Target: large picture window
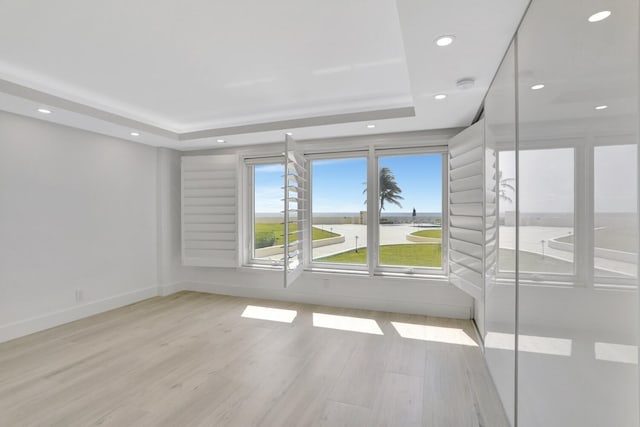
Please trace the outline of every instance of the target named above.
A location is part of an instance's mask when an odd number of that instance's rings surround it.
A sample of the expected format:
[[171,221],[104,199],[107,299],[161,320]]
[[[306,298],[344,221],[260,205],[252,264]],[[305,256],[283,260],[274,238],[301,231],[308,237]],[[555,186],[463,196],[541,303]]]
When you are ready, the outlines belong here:
[[443,217],[446,189],[446,157],[443,149],[384,150],[359,153],[318,155],[311,157],[311,181],[310,185],[312,213],[312,266],[318,268],[362,270],[378,273],[411,273],[440,275],[445,273],[446,234],[443,230]]

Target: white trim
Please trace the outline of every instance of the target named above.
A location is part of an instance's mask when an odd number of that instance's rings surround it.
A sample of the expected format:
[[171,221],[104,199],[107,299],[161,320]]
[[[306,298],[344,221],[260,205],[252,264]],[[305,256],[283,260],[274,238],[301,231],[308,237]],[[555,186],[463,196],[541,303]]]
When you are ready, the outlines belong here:
[[[159,286],[150,286],[145,288],[130,292],[124,293],[99,300],[57,311],[0,326],[0,342],[4,342],[67,323],[147,299],[157,296],[161,293]],[[163,293],[168,291],[167,295],[180,288],[181,284],[175,284],[161,287]]]
[[179,292],[183,290],[181,286],[182,286],[181,282],[174,282],[174,283],[163,285],[158,286],[158,295],[156,296],[166,296]]
[[250,287],[217,283],[191,282],[182,282],[181,286],[183,290],[231,296],[277,300],[328,306],[409,314],[443,317],[459,319],[471,319],[471,307],[446,304],[434,304],[419,300],[413,301],[406,301],[369,297],[371,296],[357,296],[328,294],[324,293],[299,292],[292,288],[282,289]]

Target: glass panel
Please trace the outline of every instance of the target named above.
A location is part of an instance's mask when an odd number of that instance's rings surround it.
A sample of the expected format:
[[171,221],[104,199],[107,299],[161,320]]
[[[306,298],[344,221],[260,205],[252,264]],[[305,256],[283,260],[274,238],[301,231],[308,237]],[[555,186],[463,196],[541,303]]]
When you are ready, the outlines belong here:
[[348,158],[344,159],[312,160],[311,164],[312,184],[312,215],[313,261],[323,263],[339,263],[363,265],[367,265],[366,193],[367,171],[367,158]]
[[613,145],[611,146],[596,146],[594,152],[594,275],[601,277],[633,278],[637,274],[638,230],[638,221],[636,209],[637,203],[637,145]]
[[379,157],[379,189],[378,206],[380,218],[379,233],[379,264],[387,266],[405,266],[442,268],[442,154],[427,154],[421,155]]
[[[532,2],[518,34],[518,93],[520,164],[520,266],[529,268],[519,274],[518,339],[518,389],[517,415],[519,427],[612,426],[638,426],[638,290],[619,287],[599,288],[592,279],[593,241],[599,245],[634,248],[634,243],[610,236],[620,235],[619,228],[628,229],[621,217],[605,217],[618,204],[613,200],[637,191],[633,161],[620,159],[623,152],[618,149],[597,146],[611,143],[636,145],[638,140],[638,0],[606,0],[599,2],[576,0],[537,0]],[[565,276],[564,286],[531,272],[549,272],[555,269],[530,247],[536,240],[545,240],[545,256],[566,260],[570,258],[576,263],[576,276]],[[529,233],[537,211],[551,215],[561,223],[543,224],[543,230],[553,226],[559,232],[551,235]],[[572,225],[567,222],[574,202],[570,195],[574,188],[576,207],[574,238],[569,235]],[[633,214],[637,215],[636,204],[626,200],[616,210]],[[603,10],[611,11],[610,16],[597,22],[589,22],[589,17]],[[575,169],[576,181],[569,181],[569,171]],[[601,226],[607,227],[603,233],[593,232]]]
[[284,196],[282,188],[283,184],[284,164],[273,163],[275,164],[254,165],[253,169],[254,183],[253,181],[254,195],[253,254],[253,258],[257,260],[274,261],[281,260],[283,256],[282,246],[284,241],[283,206],[282,200]]
[[[487,242],[493,241],[497,247],[493,254],[487,254],[487,265],[485,289],[484,320],[485,355],[488,366],[510,422],[513,424],[515,401],[515,279],[513,274],[497,277],[497,263],[505,271],[515,271],[515,257],[508,254],[515,252],[515,210],[516,194],[515,141],[516,137],[515,118],[515,68],[514,49],[511,45],[499,69],[485,102],[485,135],[487,192],[493,194],[495,203],[486,205],[487,225]],[[495,223],[491,225],[491,218],[496,218]],[[476,323],[480,313],[476,313]]]
[[[564,245],[565,239],[574,239],[574,148],[551,148],[540,150],[521,150],[519,154],[519,194],[520,198],[519,261],[520,273],[530,272],[556,274],[573,274],[574,245]],[[514,252],[510,251],[505,258],[513,257]],[[563,145],[562,141],[558,141],[559,146]],[[507,263],[514,262],[508,259]]]

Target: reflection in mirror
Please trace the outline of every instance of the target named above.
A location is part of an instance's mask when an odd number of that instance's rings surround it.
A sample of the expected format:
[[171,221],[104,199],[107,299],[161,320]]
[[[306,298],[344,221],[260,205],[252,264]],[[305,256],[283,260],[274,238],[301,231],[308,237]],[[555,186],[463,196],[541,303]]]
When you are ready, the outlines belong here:
[[633,144],[611,145],[595,146],[594,151],[594,225],[593,230],[594,252],[594,274],[599,277],[613,277],[633,279],[637,274],[638,239],[637,196],[637,146]]
[[[635,274],[637,266],[637,209],[636,163],[638,136],[638,0],[606,0],[598,2],[579,0],[533,0],[517,34],[518,65],[519,221],[518,322],[517,418],[519,427],[540,426],[639,426],[638,365],[631,363],[615,363],[611,360],[630,360],[638,340],[638,298]],[[570,355],[561,357],[529,352],[524,345],[526,336],[561,337],[572,341]],[[588,18],[603,10],[612,12],[606,19],[591,23]],[[545,84],[540,90],[531,90],[535,84]]]

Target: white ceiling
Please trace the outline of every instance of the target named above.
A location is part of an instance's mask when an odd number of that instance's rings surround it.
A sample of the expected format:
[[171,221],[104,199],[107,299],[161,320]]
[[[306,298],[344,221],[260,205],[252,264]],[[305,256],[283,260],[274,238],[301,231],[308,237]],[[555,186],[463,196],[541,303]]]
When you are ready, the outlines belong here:
[[[227,144],[239,145],[280,141],[285,131],[293,131],[297,139],[305,139],[467,126],[472,121],[525,8],[528,0],[326,0],[321,2],[292,0],[262,1],[160,0],[112,1],[62,0],[54,2],[0,0],[0,109],[149,144],[182,149],[208,148],[221,145],[215,141],[223,137]],[[434,38],[446,34],[455,34],[455,44],[445,48],[435,47]],[[474,89],[457,90],[455,81],[466,76],[477,80]],[[35,111],[43,105],[54,112],[46,117]],[[450,95],[444,102],[432,99],[437,92]],[[130,137],[130,131],[139,131],[140,137]],[[375,130],[365,127],[370,123],[376,124]]]

